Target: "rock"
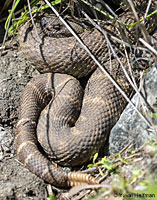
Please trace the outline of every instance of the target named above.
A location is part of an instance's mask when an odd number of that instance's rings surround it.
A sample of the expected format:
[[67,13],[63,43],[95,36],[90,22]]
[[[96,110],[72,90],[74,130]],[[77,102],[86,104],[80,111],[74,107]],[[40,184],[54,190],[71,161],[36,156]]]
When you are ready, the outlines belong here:
[[11,153],[13,150],[12,143],[13,145],[13,135],[12,135],[10,130],[6,127],[4,130],[4,128],[0,126],[0,161],[6,156],[12,157],[12,153]]
[[[119,120],[116,124],[111,131],[109,138],[109,152],[110,154],[114,154],[120,152],[127,144],[132,143],[134,144],[134,148],[138,148],[139,147],[147,141],[150,140],[154,140],[155,138],[155,132],[157,132],[157,65],[156,65],[152,67],[152,68],[147,74],[143,82],[142,93],[146,100],[147,101],[145,107],[144,105],[144,101],[140,98],[138,94],[135,94],[133,98],[132,97],[132,102],[136,105],[137,105],[138,110],[146,117],[153,126],[153,130],[152,131],[152,126],[150,127],[140,116],[134,109],[130,103],[129,103],[124,111],[121,116]],[[148,107],[150,108],[148,112]]]

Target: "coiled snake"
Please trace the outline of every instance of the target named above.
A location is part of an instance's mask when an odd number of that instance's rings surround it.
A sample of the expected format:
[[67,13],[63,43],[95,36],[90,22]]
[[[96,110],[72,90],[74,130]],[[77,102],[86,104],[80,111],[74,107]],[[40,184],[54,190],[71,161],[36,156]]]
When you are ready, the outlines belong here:
[[[54,163],[57,163],[63,166],[75,166],[83,164],[87,161],[97,152],[102,148],[108,135],[110,130],[118,119],[126,104],[125,100],[121,94],[104,74],[98,68],[91,76],[83,93],[82,88],[78,80],[68,74],[72,75],[79,78],[86,75],[95,69],[96,65],[77,41],[73,37],[63,38],[56,38],[43,34],[38,22],[39,27],[37,27],[43,43],[37,41],[34,29],[30,28],[30,24],[22,27],[19,33],[19,42],[22,47],[22,51],[37,67],[42,72],[59,72],[67,74],[52,73],[48,73],[40,75],[34,78],[28,83],[23,92],[20,99],[19,118],[16,130],[15,140],[17,149],[17,153],[20,159],[26,166],[29,170],[47,182],[60,187],[72,186],[84,183],[94,184],[99,182],[91,176],[80,172],[68,172]],[[131,94],[132,90],[117,60],[112,60],[112,68],[110,62],[104,63],[107,51],[106,42],[100,32],[95,29],[91,31],[86,31],[80,34],[81,38],[91,51],[103,65],[128,96]],[[109,25],[114,33],[115,27],[110,25]]]

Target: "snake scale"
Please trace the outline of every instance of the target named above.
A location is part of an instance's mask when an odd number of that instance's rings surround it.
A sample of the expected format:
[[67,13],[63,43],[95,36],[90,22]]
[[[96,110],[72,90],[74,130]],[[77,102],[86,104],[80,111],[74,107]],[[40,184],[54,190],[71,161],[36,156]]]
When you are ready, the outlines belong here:
[[[42,40],[42,44],[38,41],[33,27],[28,23],[22,27],[19,33],[19,42],[23,53],[37,68],[40,72],[44,73],[32,79],[25,88],[21,96],[19,110],[19,119],[16,130],[15,139],[17,153],[20,159],[29,170],[47,182],[60,187],[64,187],[77,185],[85,183],[90,184],[95,184],[99,182],[90,175],[79,172],[70,172],[65,170],[60,166],[75,166],[80,165],[86,162],[97,152],[102,148],[106,140],[111,129],[118,119],[126,104],[125,100],[121,94],[102,71],[97,68],[92,74],[88,81],[84,93],[79,81],[73,77],[79,78],[87,75],[97,67],[95,63],[81,46],[72,36],[68,37],[58,38],[45,34],[39,22],[37,22],[37,29]],[[107,45],[101,33],[95,29],[91,29],[79,34],[81,38],[95,56],[103,65],[128,96],[133,92],[128,81],[117,60],[114,59],[105,63],[107,51]],[[116,28],[109,24],[108,27],[115,33],[117,33]],[[123,64],[128,68],[126,58]]]

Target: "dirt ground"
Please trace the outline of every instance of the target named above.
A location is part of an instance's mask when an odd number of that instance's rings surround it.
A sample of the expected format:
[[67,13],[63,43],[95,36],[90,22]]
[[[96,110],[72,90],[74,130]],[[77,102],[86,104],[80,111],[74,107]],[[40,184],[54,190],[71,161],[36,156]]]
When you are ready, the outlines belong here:
[[[29,80],[33,76],[38,73],[29,65],[26,60],[21,57],[19,57],[16,48],[11,48],[3,52],[0,57],[0,173],[0,200],[11,199],[43,199],[47,196],[46,187],[42,180],[38,179],[35,175],[31,174],[17,159],[13,140],[14,136],[15,126],[17,121],[18,107],[19,97],[21,92]],[[8,47],[10,46],[8,42]]]

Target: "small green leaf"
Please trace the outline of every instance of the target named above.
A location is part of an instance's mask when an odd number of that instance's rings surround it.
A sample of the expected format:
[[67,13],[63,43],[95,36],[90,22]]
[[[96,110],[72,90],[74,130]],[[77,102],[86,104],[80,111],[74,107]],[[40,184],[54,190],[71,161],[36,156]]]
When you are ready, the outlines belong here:
[[87,164],[89,165],[86,167],[90,168],[88,167],[93,167],[95,165],[91,164]]
[[101,176],[104,176],[104,174],[101,169],[102,168],[99,168],[99,172]]
[[108,169],[109,170],[113,170],[113,165],[110,161],[106,160],[102,165],[102,167]]
[[98,157],[98,153],[96,153],[93,158],[93,163],[95,163],[95,162]]
[[135,170],[132,170],[133,175],[137,176],[141,175],[141,170],[139,169]]
[[118,156],[119,160],[123,163],[128,164],[130,162],[128,162],[121,157],[121,154],[118,154]]
[[[13,29],[15,29],[16,30],[21,24],[25,22],[28,17],[30,16],[29,14],[29,10],[24,7],[24,9],[25,11],[21,13],[21,15],[22,16],[18,17],[22,19],[17,21],[14,21],[13,26],[10,26],[9,31],[8,29],[9,34],[13,35],[11,34],[13,34]],[[37,13],[39,11],[44,10],[50,7],[47,5],[45,5],[43,6],[38,9],[34,9],[32,12],[32,14]],[[61,3],[61,1],[63,2],[63,0],[56,0],[54,1],[53,2],[52,0],[51,5],[54,6]],[[32,8],[40,1],[38,0],[34,1],[34,2],[30,4],[31,9]],[[20,0],[17,0],[13,9],[13,14],[15,10]],[[10,17],[11,17],[10,13],[6,21],[5,26],[5,30],[6,28]]]
[[14,16],[14,12],[18,4],[19,4],[20,0],[17,0],[15,3],[14,7],[12,9],[12,16],[11,15],[11,11],[8,11],[9,13],[8,17],[5,23],[5,28],[6,30],[9,20],[9,19]]
[[56,197],[52,194],[49,195],[49,200],[56,200]]
[[127,150],[127,152],[131,154],[135,154],[136,152],[136,150]]

